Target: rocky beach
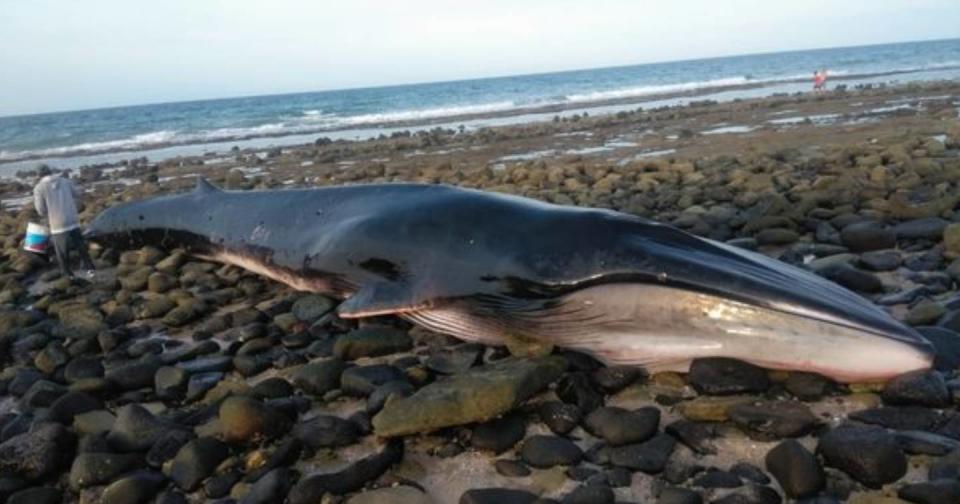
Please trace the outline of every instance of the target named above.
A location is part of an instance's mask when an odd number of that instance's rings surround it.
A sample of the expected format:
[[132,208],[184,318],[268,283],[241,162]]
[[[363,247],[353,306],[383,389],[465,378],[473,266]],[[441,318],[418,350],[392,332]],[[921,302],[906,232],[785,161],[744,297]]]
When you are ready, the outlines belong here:
[[[199,175],[226,189],[253,190],[380,182],[440,183],[515,194],[561,204],[610,208],[674,225],[691,233],[756,251],[815,272],[875,302],[931,340],[940,352],[934,369],[876,383],[839,384],[810,373],[771,371],[729,359],[698,359],[688,374],[646,374],[643,369],[605,366],[585,355],[554,348],[489,347],[430,332],[391,316],[348,321],[336,316],[337,299],[301,292],[237,268],[190,258],[182,250],[93,248],[98,274],[92,282],[70,282],[45,259],[19,249],[31,212],[31,172],[0,181],[0,499],[10,503],[434,503],[757,503],[949,504],[960,498],[960,83],[951,81],[895,86],[866,86],[720,102],[709,100],[599,115],[562,113],[550,121],[474,130],[440,128],[355,142],[320,138],[301,146],[235,150],[156,161],[144,158],[77,168],[72,175],[85,190],[81,217],[85,223],[113,204],[191,188]],[[849,359],[870,359],[869,347]]]

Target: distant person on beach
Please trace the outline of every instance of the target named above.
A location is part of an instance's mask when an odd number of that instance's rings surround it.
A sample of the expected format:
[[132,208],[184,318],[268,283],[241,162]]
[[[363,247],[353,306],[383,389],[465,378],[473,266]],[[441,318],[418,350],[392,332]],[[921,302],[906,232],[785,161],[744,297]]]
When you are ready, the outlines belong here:
[[814,86],[813,88],[814,92],[821,92],[825,90],[826,77],[826,70],[814,70]]
[[81,195],[78,188],[69,178],[53,174],[49,166],[41,165],[38,169],[39,181],[34,189],[34,205],[41,218],[47,218],[51,235],[50,240],[54,246],[55,254],[62,276],[74,279],[69,260],[71,251],[75,251],[79,257],[84,270],[83,277],[88,280],[93,277],[94,266],[88,254],[86,243],[81,233],[75,199]]

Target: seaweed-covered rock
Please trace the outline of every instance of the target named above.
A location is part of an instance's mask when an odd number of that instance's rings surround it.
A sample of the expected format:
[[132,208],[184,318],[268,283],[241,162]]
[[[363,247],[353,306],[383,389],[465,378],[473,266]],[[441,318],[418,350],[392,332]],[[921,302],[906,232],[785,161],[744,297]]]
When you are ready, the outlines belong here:
[[558,378],[566,366],[565,360],[558,357],[547,357],[531,360],[511,359],[482,367],[427,385],[411,396],[387,402],[384,407],[373,419],[373,426],[378,436],[389,437],[436,430],[445,427],[485,421],[507,412]]

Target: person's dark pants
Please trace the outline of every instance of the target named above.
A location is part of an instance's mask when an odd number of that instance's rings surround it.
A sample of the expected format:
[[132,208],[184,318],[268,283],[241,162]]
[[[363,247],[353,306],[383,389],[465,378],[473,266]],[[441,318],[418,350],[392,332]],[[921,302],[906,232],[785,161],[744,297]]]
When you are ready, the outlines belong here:
[[51,234],[50,239],[54,247],[56,258],[63,276],[72,277],[73,275],[70,265],[70,252],[75,251],[79,256],[83,269],[88,270],[93,270],[94,266],[88,254],[86,244],[80,229],[75,229],[62,233]]

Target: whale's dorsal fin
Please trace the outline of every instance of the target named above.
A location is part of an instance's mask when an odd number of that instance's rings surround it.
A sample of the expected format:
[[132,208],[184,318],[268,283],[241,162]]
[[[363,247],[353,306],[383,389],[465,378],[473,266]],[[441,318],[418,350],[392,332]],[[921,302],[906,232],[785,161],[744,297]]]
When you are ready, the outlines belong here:
[[221,190],[208,181],[205,177],[198,176],[196,180],[196,184],[194,192],[201,194],[216,192],[222,191]]
[[345,301],[339,305],[337,312],[341,318],[356,318],[403,313],[425,309],[430,307],[432,303],[425,301],[416,301],[408,285],[402,282],[389,282],[385,281],[365,285]]

